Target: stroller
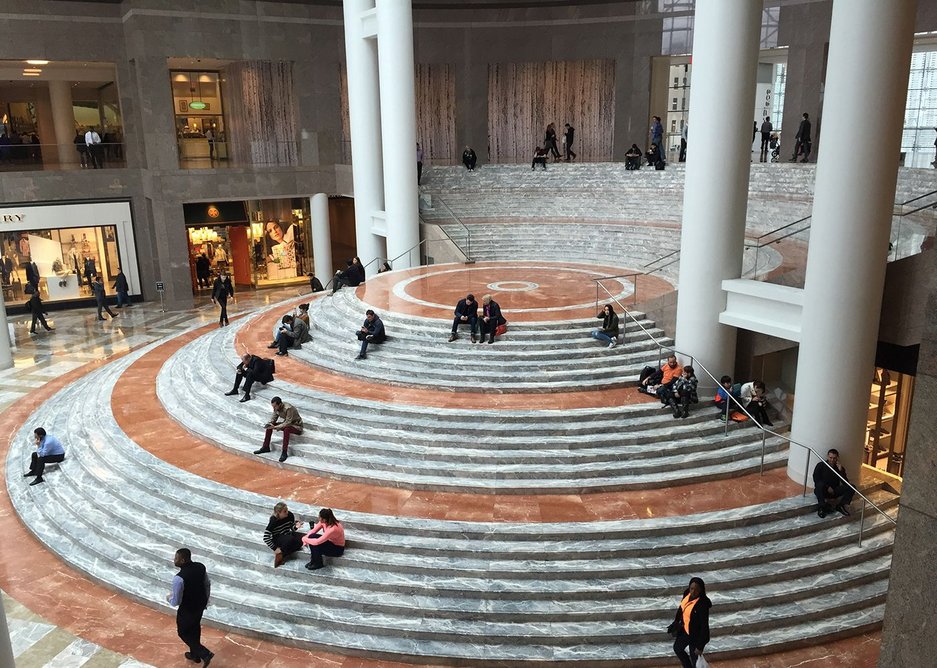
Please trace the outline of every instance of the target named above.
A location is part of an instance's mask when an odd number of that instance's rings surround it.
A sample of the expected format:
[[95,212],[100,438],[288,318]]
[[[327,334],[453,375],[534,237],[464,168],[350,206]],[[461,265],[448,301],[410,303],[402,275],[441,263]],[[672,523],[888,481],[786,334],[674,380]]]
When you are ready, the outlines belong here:
[[771,148],[770,159],[771,162],[778,162],[780,158],[781,148],[781,144],[778,135],[774,133],[770,135],[769,146],[770,150]]

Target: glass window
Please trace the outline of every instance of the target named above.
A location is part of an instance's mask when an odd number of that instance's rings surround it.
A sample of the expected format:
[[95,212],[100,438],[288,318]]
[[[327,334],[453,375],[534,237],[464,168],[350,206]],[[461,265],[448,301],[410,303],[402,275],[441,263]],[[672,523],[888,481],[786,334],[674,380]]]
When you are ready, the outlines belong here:
[[934,142],[937,138],[937,64],[937,51],[921,51],[912,54],[911,66],[901,147],[901,151],[906,154],[904,165],[910,167],[930,167],[937,158],[937,147]]
[[216,71],[175,70],[170,72],[180,166],[184,168],[213,167],[217,161],[227,160],[226,126],[220,84],[220,73]]

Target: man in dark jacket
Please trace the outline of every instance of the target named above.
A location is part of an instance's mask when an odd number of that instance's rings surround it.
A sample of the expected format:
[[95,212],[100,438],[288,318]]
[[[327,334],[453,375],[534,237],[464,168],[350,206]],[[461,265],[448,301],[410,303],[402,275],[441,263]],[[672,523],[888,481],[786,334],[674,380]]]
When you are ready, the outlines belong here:
[[506,324],[506,319],[502,316],[500,306],[494,301],[490,295],[484,295],[482,301],[483,307],[481,328],[482,330],[482,341],[488,334],[489,338],[488,343],[492,345],[495,341],[496,330],[498,326]]
[[111,318],[115,318],[118,314],[112,312],[106,302],[106,297],[105,286],[100,275],[96,275],[92,280],[91,287],[96,300],[97,310],[97,320],[101,321],[105,320],[102,315],[102,308],[106,311]]
[[809,120],[809,114],[805,112],[802,116],[802,120],[795,136],[795,146],[794,153],[790,161],[792,162],[796,161],[798,155],[803,154],[801,162],[808,163],[812,145],[811,136],[811,124]]
[[233,389],[225,394],[228,396],[237,396],[242,380],[244,381],[244,395],[240,401],[245,402],[251,399],[250,390],[254,381],[265,385],[274,379],[275,366],[272,360],[262,358],[245,352],[236,368],[236,376]]
[[454,318],[450,337],[447,341],[452,342],[458,338],[457,333],[458,326],[461,324],[467,324],[470,326],[472,343],[476,343],[477,339],[476,335],[478,330],[478,303],[476,302],[473,294],[468,294],[465,298],[461,299],[456,306],[454,313]]
[[357,337],[361,344],[360,351],[356,359],[360,360],[366,358],[366,352],[369,344],[379,344],[384,342],[386,338],[385,329],[383,323],[373,310],[367,309],[366,316],[363,325],[357,333]]
[[701,578],[692,577],[688,589],[684,592],[682,600],[676,611],[674,620],[668,628],[668,632],[675,638],[673,649],[684,668],[692,668],[696,666],[698,657],[703,654],[703,649],[710,639],[709,618],[709,610],[713,605],[706,595],[705,584]]
[[853,500],[855,491],[848,483],[847,470],[838,463],[839,452],[835,449],[829,449],[826,463],[819,461],[813,472],[814,492],[818,502],[818,516],[823,518],[834,509],[844,516],[850,515],[847,507]]
[[462,156],[462,164],[466,167],[468,171],[474,171],[477,162],[477,158],[476,154],[473,149],[468,146],[465,146]]
[[49,327],[44,317],[44,308],[38,291],[34,291],[27,303],[29,307],[32,318],[30,333],[35,335],[37,322],[41,324],[47,331],[53,331],[53,328]]
[[229,322],[226,308],[228,298],[234,296],[234,290],[230,278],[225,270],[222,270],[219,275],[215,280],[212,289],[212,302],[220,305],[220,309],[219,326],[227,326]]
[[566,161],[568,162],[576,158],[577,154],[572,151],[572,147],[575,134],[575,128],[568,123],[566,123],[564,136],[565,142]]
[[172,582],[172,592],[166,597],[169,604],[174,607],[178,606],[177,615],[177,635],[190,648],[185,654],[185,658],[196,663],[201,662],[203,668],[207,668],[214,657],[213,653],[201,644],[201,620],[210,598],[211,584],[204,565],[191,560],[191,551],[184,547],[175,552],[174,565],[180,569]]
[[117,294],[117,308],[120,309],[125,305],[129,307],[130,306],[129,295],[129,285],[126,277],[121,268],[119,266],[118,272],[115,278],[115,283],[113,287]]

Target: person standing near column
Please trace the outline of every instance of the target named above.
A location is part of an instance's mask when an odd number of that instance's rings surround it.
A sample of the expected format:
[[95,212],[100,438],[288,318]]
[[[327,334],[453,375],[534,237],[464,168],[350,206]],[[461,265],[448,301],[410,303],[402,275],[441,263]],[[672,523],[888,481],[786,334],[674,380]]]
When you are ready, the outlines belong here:
[[106,301],[106,297],[105,286],[100,275],[95,275],[91,283],[91,287],[96,300],[97,310],[97,320],[101,321],[105,320],[102,315],[102,309],[106,311],[111,318],[115,318],[118,314],[111,311]]
[[85,142],[90,163],[94,169],[98,169],[102,167],[101,154],[100,150],[101,146],[101,137],[96,131],[93,125],[85,134]]
[[186,548],[180,548],[175,552],[174,565],[180,569],[172,581],[172,591],[167,596],[167,600],[171,606],[178,607],[176,618],[178,637],[190,648],[184,655],[187,660],[197,663],[201,662],[203,668],[207,668],[214,657],[213,653],[201,644],[201,622],[203,614],[209,603],[211,588],[211,584],[205,565],[191,560],[191,551]]
[[572,147],[575,134],[575,128],[568,123],[566,123],[564,133],[566,160],[568,162],[576,158],[577,154],[572,151]]
[[419,186],[421,182],[423,163],[424,152],[419,143],[417,143],[416,146],[417,175],[418,176],[417,185]]
[[771,138],[771,134],[773,130],[773,126],[770,120],[770,117],[765,117],[760,129],[761,135],[761,143],[760,162],[767,162],[768,160],[769,143]]
[[802,120],[795,136],[795,146],[794,153],[790,161],[795,163],[798,155],[803,154],[801,162],[805,163],[809,161],[809,157],[811,150],[811,124],[809,120],[809,114],[805,112],[802,116]]
[[658,116],[652,116],[651,126],[649,134],[651,139],[650,143],[656,145],[661,151],[663,154],[663,128],[661,122],[661,118]]
[[212,302],[220,305],[219,328],[229,324],[227,312],[227,299],[234,296],[234,289],[226,270],[222,269],[214,282],[212,290]]

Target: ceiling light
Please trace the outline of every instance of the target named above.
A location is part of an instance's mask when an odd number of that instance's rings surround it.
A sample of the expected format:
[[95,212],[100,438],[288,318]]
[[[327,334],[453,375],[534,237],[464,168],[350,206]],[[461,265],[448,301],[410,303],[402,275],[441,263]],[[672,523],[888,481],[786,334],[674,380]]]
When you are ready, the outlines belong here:
[[42,69],[38,68],[24,68],[23,72],[26,73],[37,73],[37,74],[42,72]]
[[25,72],[24,71],[23,76],[30,77],[36,77],[40,76],[40,73],[29,72]]
[[30,65],[45,65],[49,64],[49,60],[26,60],[25,62]]

